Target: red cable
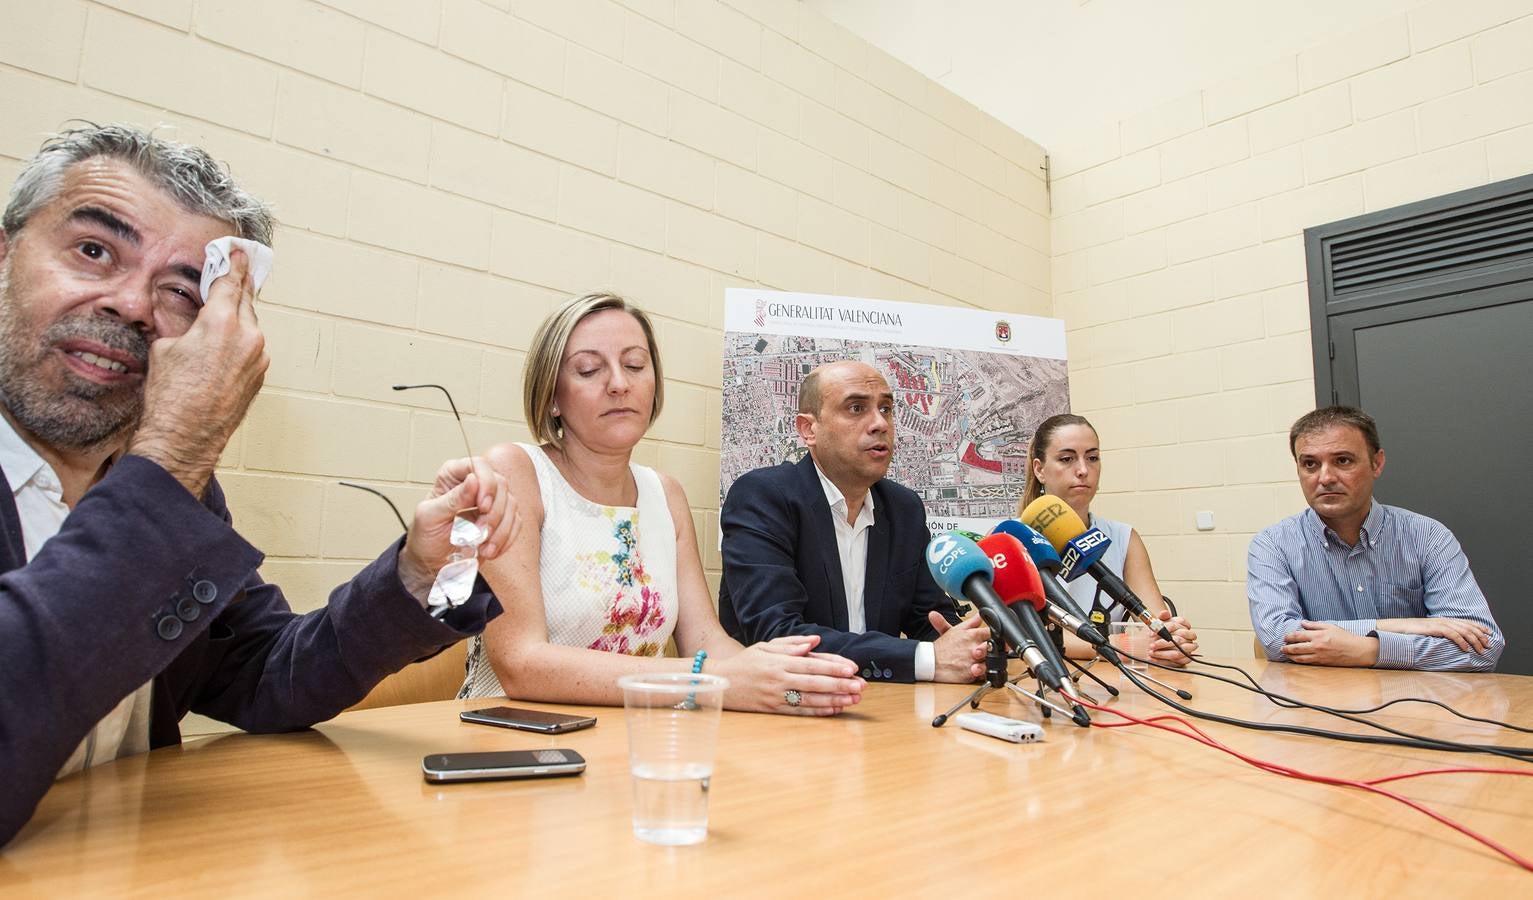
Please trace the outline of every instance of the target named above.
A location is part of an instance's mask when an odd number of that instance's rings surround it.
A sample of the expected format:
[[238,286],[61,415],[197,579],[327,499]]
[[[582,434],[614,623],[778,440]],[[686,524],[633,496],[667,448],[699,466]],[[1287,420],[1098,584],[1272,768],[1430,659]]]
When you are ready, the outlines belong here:
[[[1081,700],[1082,705],[1099,712],[1111,713],[1128,721],[1120,723],[1091,722],[1094,727],[1113,728],[1144,725],[1182,736],[1222,751],[1262,771],[1308,781],[1331,785],[1352,787],[1395,800],[1455,830],[1497,852],[1525,870],[1533,871],[1533,862],[1491,839],[1411,799],[1376,786],[1391,781],[1438,774],[1469,773],[1486,774],[1533,775],[1533,771],[1464,767],[1415,771],[1362,781],[1308,773],[1280,764],[1254,758],[1235,750],[1212,737],[1190,721],[1180,716],[1164,714],[1144,719],[1107,707]],[[1162,720],[1171,720],[1190,729],[1192,733],[1161,724]]]

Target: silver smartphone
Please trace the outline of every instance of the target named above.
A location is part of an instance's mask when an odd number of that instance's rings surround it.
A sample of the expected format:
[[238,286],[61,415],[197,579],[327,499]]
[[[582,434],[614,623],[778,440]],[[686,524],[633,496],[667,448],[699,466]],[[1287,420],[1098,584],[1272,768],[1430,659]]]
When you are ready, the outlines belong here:
[[508,707],[493,707],[460,712],[461,721],[497,726],[546,734],[558,734],[594,726],[597,720],[594,716],[583,716]]
[[586,769],[586,761],[579,753],[568,749],[528,750],[437,754],[423,757],[422,768],[425,780],[433,783],[509,779],[554,777],[579,774]]

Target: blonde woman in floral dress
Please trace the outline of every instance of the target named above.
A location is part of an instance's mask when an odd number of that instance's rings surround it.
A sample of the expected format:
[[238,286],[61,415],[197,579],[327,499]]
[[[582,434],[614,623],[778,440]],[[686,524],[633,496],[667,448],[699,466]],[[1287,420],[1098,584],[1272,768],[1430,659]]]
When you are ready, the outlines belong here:
[[[863,685],[851,660],[814,652],[817,637],[787,637],[743,647],[722,630],[705,580],[687,498],[676,479],[631,461],[632,451],[662,408],[664,378],[651,322],[641,310],[613,294],[591,294],[567,302],[539,327],[529,351],[524,376],[524,409],[535,444],[497,445],[486,457],[509,480],[525,522],[535,527],[537,539],[519,541],[481,571],[505,609],[472,644],[461,697],[506,696],[519,699],[588,704],[621,704],[618,676],[642,672],[691,671],[698,650],[706,652],[702,670],[729,678],[725,704],[730,709],[830,716],[858,702]],[[672,637],[680,658],[663,655]]]

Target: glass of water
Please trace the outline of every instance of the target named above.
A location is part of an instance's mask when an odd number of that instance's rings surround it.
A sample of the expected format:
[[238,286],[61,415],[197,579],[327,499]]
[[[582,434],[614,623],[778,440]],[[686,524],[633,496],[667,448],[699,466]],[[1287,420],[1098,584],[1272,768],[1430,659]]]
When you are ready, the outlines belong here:
[[634,792],[633,826],[636,838],[647,842],[666,845],[696,844],[707,839],[708,801],[724,690],[729,686],[726,678],[705,674],[668,673],[648,675],[628,675],[618,679],[624,698]]
[[[1153,642],[1153,635],[1143,622],[1134,620],[1110,623],[1110,643],[1119,651],[1144,660],[1149,658]],[[1124,662],[1134,671],[1147,672],[1149,667],[1147,662],[1141,662],[1136,659],[1125,658]]]

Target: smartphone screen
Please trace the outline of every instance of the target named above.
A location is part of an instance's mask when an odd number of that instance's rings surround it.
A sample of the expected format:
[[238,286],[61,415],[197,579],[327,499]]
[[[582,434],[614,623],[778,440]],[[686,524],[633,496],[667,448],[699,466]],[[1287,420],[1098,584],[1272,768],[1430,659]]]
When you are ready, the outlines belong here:
[[463,721],[498,726],[549,734],[562,733],[592,726],[597,722],[594,716],[583,716],[507,707],[493,707],[462,712],[459,717]]
[[439,782],[551,777],[580,774],[586,768],[586,762],[578,752],[566,749],[529,750],[436,754],[425,756],[421,765],[426,781]]

